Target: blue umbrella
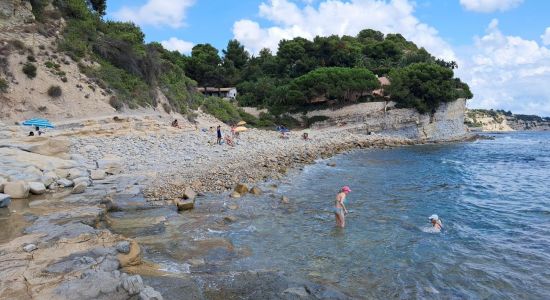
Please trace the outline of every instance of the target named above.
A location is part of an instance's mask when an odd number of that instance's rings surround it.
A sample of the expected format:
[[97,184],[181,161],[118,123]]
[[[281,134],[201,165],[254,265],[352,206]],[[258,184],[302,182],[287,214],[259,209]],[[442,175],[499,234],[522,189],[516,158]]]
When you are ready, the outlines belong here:
[[49,121],[45,119],[35,118],[31,119],[30,119],[23,122],[22,125],[29,126],[36,126],[44,128],[54,128],[55,126]]

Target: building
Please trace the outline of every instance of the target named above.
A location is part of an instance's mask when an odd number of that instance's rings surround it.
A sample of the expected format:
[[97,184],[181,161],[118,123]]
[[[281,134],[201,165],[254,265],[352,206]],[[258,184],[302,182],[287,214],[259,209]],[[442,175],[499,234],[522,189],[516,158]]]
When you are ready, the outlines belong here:
[[205,95],[206,96],[212,96],[219,97],[225,99],[236,99],[237,93],[237,89],[234,87],[217,88],[213,87],[199,87],[198,86],[197,91]]

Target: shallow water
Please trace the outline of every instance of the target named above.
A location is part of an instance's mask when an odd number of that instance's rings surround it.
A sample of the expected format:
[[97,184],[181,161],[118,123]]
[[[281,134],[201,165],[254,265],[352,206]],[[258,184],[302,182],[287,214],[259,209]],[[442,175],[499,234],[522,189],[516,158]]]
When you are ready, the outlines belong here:
[[[180,214],[168,209],[114,214],[113,218],[126,225],[113,226],[114,230],[137,238],[144,245],[146,258],[175,273],[209,273],[264,269],[277,269],[318,282],[332,285],[357,298],[444,298],[544,299],[550,291],[550,133],[512,133],[496,135],[496,139],[465,143],[405,147],[386,150],[357,151],[330,159],[337,167],[330,167],[323,161],[287,178],[275,189],[264,188],[267,192],[259,197],[248,196],[237,200],[216,196],[201,198],[194,212]],[[334,215],[330,211],[336,191],[345,183],[353,189],[346,203],[350,211],[345,230],[334,228]],[[443,219],[444,229],[441,233],[429,232],[428,216],[437,213]],[[230,224],[222,220],[225,215],[235,215],[238,221]],[[206,263],[199,266],[189,265],[189,260],[201,258]],[[291,204],[281,204],[278,199],[284,194],[290,198]],[[119,220],[136,220],[147,220],[134,226]],[[155,224],[154,217],[167,216],[166,221]],[[238,204],[237,210],[228,209],[228,204]]]

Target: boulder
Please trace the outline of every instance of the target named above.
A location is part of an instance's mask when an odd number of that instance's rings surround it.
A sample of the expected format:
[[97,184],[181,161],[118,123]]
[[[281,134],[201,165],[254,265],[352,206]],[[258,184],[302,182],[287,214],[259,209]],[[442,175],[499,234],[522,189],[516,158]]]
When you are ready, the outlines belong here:
[[119,253],[128,254],[130,251],[130,242],[128,241],[122,241],[118,243],[117,243],[115,247],[116,249]]
[[137,242],[131,240],[130,245],[130,251],[126,254],[118,254],[117,257],[122,268],[129,266],[133,266],[141,264],[141,250]]
[[85,182],[81,182],[74,186],[71,192],[73,194],[79,194],[84,192],[88,186]]
[[67,178],[69,175],[69,170],[67,169],[55,169],[55,171],[56,175],[60,178]]
[[258,187],[256,186],[254,187],[250,190],[250,192],[251,194],[256,195],[260,195],[262,194],[262,190]]
[[31,252],[37,249],[37,246],[34,244],[28,244],[23,247],[23,250],[26,252]]
[[178,209],[178,211],[194,209],[194,200],[187,199],[175,199],[174,202],[176,205]]
[[4,193],[10,195],[10,197],[16,199],[27,198],[29,195],[30,188],[29,184],[23,181],[17,181],[15,182],[9,182],[5,184],[4,189]]
[[163,300],[163,299],[162,295],[151,287],[150,286],[146,286],[145,289],[142,290],[139,295],[139,300]]
[[76,186],[80,183],[84,183],[87,185],[85,186],[90,186],[92,182],[91,181],[89,177],[80,177],[73,180],[74,185]]
[[29,184],[30,192],[33,194],[38,195],[43,194],[46,192],[46,188],[44,184],[41,182],[30,182]]
[[241,196],[241,194],[235,191],[236,192],[232,192],[230,195],[231,198],[240,198]]
[[184,192],[182,198],[186,200],[194,200],[196,198],[196,194],[190,187],[186,187]]
[[248,188],[247,185],[240,183],[239,184],[238,183],[234,189],[234,191],[242,195],[248,192]]
[[45,172],[41,178],[41,182],[46,186],[48,186],[55,182],[58,178],[57,174],[55,172],[51,171],[47,172]]
[[146,288],[142,280],[141,276],[137,275],[132,275],[134,276],[129,276],[123,279],[121,283],[121,286],[127,291],[130,296],[135,295],[139,293]]
[[105,179],[107,175],[105,171],[106,170],[100,169],[96,169],[98,170],[92,170],[90,175],[93,181],[94,180],[101,180]]
[[6,194],[0,193],[0,208],[8,207],[11,202],[11,200],[10,196]]
[[120,157],[113,155],[106,155],[101,159],[97,161],[97,165],[99,169],[104,169],[106,173],[111,174],[118,174],[122,172],[122,160]]
[[89,175],[87,171],[88,170],[76,168],[74,168],[69,169],[69,170],[67,178],[71,180],[82,177],[88,177]]
[[56,182],[59,186],[66,187],[70,187],[74,185],[74,183],[72,181],[65,178],[63,178],[56,181]]

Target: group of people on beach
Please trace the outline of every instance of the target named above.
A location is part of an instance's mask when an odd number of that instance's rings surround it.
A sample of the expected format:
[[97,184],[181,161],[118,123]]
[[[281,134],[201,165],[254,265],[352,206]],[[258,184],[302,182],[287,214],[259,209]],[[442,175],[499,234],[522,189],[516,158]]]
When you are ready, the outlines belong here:
[[35,131],[30,131],[28,135],[29,136],[37,136],[35,135],[41,136],[44,132],[39,128],[41,127],[37,126],[35,127]]
[[[340,192],[336,195],[335,204],[333,211],[335,215],[336,221],[336,226],[341,228],[345,228],[345,217],[349,212],[345,206],[344,202],[348,194],[352,191],[349,186],[346,185],[341,188]],[[428,218],[432,226],[432,230],[435,232],[439,232],[442,230],[443,226],[441,219],[435,213]]]

